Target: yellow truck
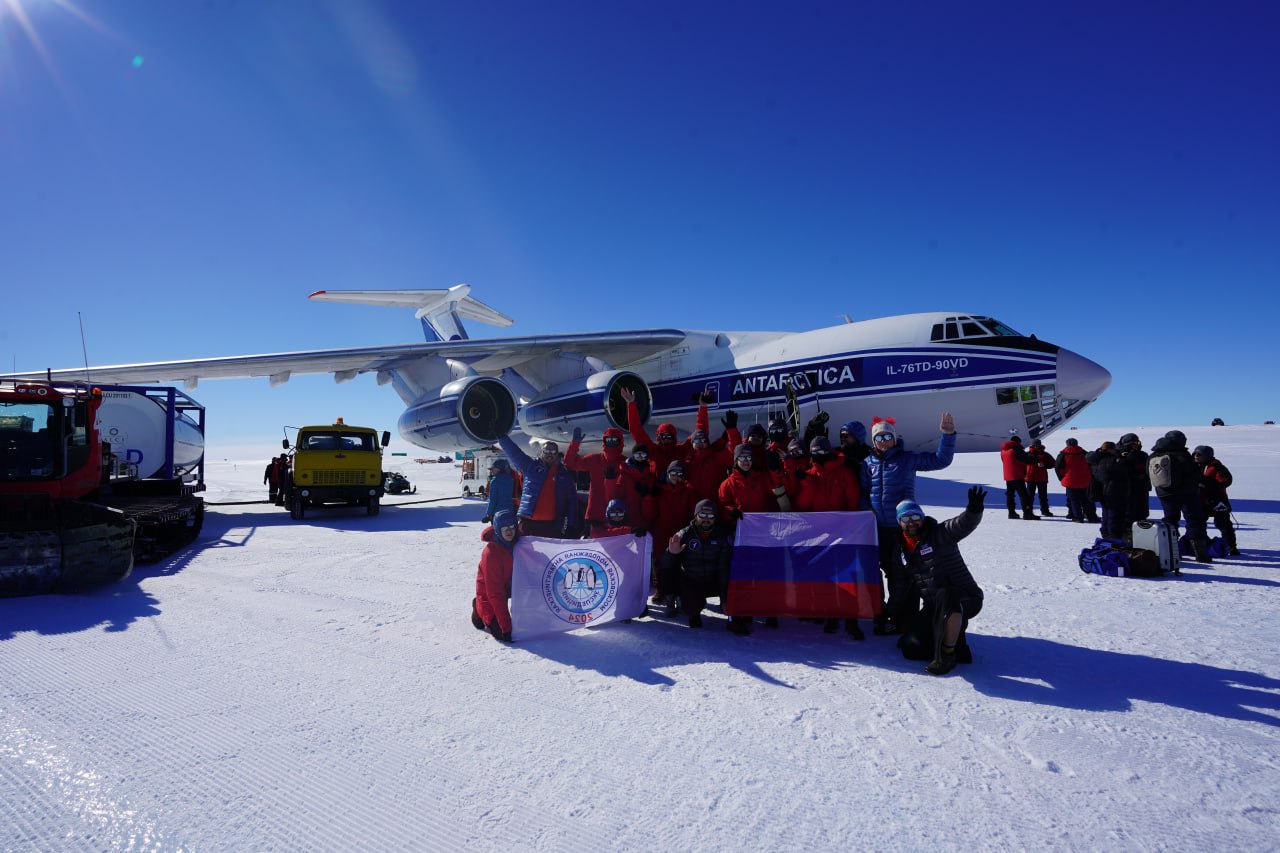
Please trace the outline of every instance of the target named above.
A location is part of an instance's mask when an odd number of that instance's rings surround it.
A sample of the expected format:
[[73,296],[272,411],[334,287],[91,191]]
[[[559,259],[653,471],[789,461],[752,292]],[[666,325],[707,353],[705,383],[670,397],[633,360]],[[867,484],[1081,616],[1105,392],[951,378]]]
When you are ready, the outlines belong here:
[[378,434],[371,428],[346,425],[341,417],[333,425],[300,427],[292,449],[287,438],[282,442],[285,450],[292,450],[289,469],[284,486],[284,500],[294,520],[304,519],[307,508],[329,504],[342,504],[348,506],[365,506],[369,516],[377,515],[380,508],[380,499],[384,492],[382,462],[383,448],[389,443],[390,433],[383,431],[380,444]]

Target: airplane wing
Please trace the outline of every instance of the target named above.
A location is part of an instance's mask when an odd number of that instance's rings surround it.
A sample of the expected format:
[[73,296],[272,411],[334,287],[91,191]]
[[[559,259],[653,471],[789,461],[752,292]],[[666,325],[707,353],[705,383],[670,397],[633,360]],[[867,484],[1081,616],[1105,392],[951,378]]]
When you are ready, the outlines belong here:
[[341,382],[363,373],[389,370],[430,356],[467,361],[478,373],[496,373],[557,352],[596,358],[617,366],[634,363],[685,341],[686,333],[675,329],[644,330],[492,339],[478,339],[211,358],[5,374],[2,378],[39,380],[50,376],[53,380],[119,383],[183,382],[192,390],[200,379],[269,377],[273,385],[283,383],[292,375],[331,373]]

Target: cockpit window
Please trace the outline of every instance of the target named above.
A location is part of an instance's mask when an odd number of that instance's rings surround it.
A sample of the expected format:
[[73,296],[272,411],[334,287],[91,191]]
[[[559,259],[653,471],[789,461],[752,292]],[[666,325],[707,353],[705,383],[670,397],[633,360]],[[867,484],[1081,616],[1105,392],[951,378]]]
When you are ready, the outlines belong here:
[[1002,323],[987,317],[962,316],[947,317],[944,322],[934,324],[931,331],[930,341],[951,341],[971,338],[1000,336],[1007,337],[1022,337],[1019,333]]

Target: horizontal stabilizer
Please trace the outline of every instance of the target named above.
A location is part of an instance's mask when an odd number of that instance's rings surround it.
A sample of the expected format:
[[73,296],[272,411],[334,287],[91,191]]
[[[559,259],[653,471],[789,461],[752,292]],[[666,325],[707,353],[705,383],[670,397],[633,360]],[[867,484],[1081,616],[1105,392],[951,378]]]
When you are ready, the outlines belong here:
[[416,309],[421,317],[451,303],[459,316],[496,326],[505,327],[513,324],[514,320],[468,295],[469,285],[458,285],[453,288],[445,289],[318,291],[309,296],[314,300],[410,308]]

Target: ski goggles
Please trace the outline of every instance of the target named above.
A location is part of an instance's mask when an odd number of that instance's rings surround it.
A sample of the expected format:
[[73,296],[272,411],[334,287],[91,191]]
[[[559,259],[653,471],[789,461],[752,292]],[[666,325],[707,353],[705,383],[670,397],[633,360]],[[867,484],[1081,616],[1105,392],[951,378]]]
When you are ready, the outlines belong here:
[[603,443],[605,446],[612,447],[620,446],[622,442],[621,438],[614,436],[610,436],[603,439]]
[[648,456],[647,452],[642,450],[637,450],[632,453],[632,459],[643,460],[647,460]]
[[714,520],[717,516],[715,509],[704,509],[697,512],[697,518],[706,520],[707,519]]
[[685,472],[680,470],[673,470],[667,472],[667,477],[669,480],[674,479],[684,479],[686,476]]
[[882,432],[875,436],[874,441],[879,442],[891,442],[895,440],[894,434]]
[[909,523],[922,521],[923,517],[920,513],[910,513],[899,517],[899,523]]
[[657,435],[658,442],[676,442],[676,434],[665,432]]

